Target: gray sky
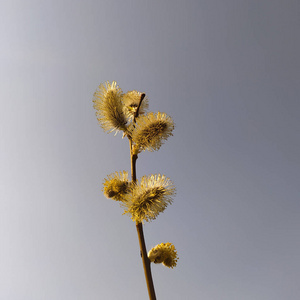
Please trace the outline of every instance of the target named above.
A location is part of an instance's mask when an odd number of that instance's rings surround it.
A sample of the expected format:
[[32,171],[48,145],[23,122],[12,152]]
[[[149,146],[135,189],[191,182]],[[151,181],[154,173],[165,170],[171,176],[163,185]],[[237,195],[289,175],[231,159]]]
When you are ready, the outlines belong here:
[[0,75],[1,110],[0,187],[0,300],[47,300],[148,299],[135,225],[116,203],[105,198],[101,191],[103,178],[112,172],[130,169],[128,141],[119,136],[108,135],[98,126],[92,103],[93,93],[101,82],[116,80],[124,92],[135,89],[146,93],[150,100],[150,110],[167,112],[177,124],[173,135],[158,152],[140,154],[137,166],[138,177],[160,172],[171,178],[177,186],[177,195],[172,205],[154,221],[145,225],[144,230],[148,250],[162,241],[175,243],[180,259],[174,270],[158,265],[151,266],[158,299],[244,300],[295,300],[300,298],[300,222],[299,183],[300,123],[299,116],[300,72],[299,53],[300,3],[296,0],[191,0],[183,1],[69,0],[35,1],[9,0],[0,3],[1,62]]

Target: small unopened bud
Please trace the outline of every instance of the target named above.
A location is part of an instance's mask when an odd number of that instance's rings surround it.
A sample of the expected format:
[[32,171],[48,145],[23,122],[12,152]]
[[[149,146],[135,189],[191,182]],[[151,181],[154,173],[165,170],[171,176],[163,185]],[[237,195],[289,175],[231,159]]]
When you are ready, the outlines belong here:
[[107,197],[110,198],[114,197],[116,194],[114,191],[110,191],[107,193]]

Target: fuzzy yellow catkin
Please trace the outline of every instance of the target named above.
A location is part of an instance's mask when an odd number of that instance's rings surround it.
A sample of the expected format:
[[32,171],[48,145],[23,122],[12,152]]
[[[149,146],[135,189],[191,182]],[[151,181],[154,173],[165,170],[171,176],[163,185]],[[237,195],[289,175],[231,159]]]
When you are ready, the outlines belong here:
[[152,248],[148,253],[148,257],[151,262],[157,263],[161,263],[165,266],[171,268],[175,267],[177,265],[178,257],[177,252],[174,245],[171,243],[161,243]]
[[131,192],[125,195],[126,200],[124,203],[125,209],[125,213],[130,214],[133,221],[138,222],[148,222],[155,219],[159,214],[163,212],[168,205],[172,203],[176,190],[174,185],[172,181],[164,175],[157,174],[149,176],[143,176],[140,181],[137,182],[131,186]]
[[130,192],[130,183],[128,180],[128,173],[125,171],[121,172],[116,172],[112,174],[108,175],[106,179],[104,179],[103,188],[104,195],[108,198],[110,198],[117,201],[125,201],[125,198],[126,194]]
[[153,151],[159,150],[161,146],[166,139],[171,136],[175,126],[173,121],[171,117],[164,113],[159,112],[155,113],[151,112],[136,119],[136,123],[132,132],[132,139],[134,143],[136,148],[139,149],[139,152],[144,150]]
[[[135,90],[127,92],[123,95],[124,109],[126,117],[130,120],[133,121],[136,112],[141,99],[141,97],[142,93]],[[142,101],[139,110],[139,115],[143,115],[147,111],[149,104],[148,98],[149,97],[145,96]]]
[[110,84],[108,81],[104,84],[100,84],[98,88],[94,94],[93,100],[97,118],[100,125],[104,130],[104,131],[111,132],[115,131],[116,133],[121,130],[125,132],[127,131],[127,120],[124,111],[123,97],[123,93],[115,81]]

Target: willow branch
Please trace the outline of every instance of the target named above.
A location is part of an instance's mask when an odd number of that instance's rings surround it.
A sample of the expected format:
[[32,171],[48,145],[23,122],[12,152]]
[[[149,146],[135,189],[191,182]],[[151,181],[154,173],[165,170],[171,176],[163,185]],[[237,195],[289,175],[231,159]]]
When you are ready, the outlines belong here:
[[[146,247],[144,236],[142,223],[138,222],[136,222],[136,226],[139,242],[141,256],[142,258],[144,271],[149,297],[150,300],[156,300],[156,298],[150,265],[151,263],[148,257]],[[138,156],[136,156],[138,155],[133,153],[133,145],[132,140],[133,139],[129,138],[130,147],[131,165],[131,178],[133,183],[136,183],[137,178],[136,173],[136,163]],[[134,120],[132,121],[136,122],[136,118],[138,117],[140,107],[142,102],[145,97],[145,96],[144,92],[141,96],[137,109],[134,116]]]

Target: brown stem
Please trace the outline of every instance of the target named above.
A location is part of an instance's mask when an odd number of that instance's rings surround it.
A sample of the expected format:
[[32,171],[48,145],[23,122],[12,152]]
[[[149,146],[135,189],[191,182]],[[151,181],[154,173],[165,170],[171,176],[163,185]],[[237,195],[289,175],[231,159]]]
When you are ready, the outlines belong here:
[[[143,263],[144,272],[147,286],[149,297],[150,300],[156,300],[156,297],[154,287],[150,265],[151,263],[148,257],[146,247],[143,231],[143,228],[142,223],[137,222],[136,225],[137,232],[139,241],[140,251]],[[130,145],[131,167],[131,178],[133,183],[135,183],[137,179],[136,172],[136,161],[138,157],[137,154],[133,154],[133,147],[132,140],[131,138],[129,139]],[[141,94],[141,98],[135,114],[134,121],[135,123],[135,120],[138,116],[138,114],[141,103],[145,96],[145,94]]]
[[137,182],[136,181],[136,161],[138,157],[137,154],[133,154],[132,147],[132,141],[130,138],[129,142],[130,140],[130,148],[131,164],[131,178],[133,183]]
[[143,231],[142,223],[137,222],[136,225],[137,232],[139,240],[140,249],[143,263],[144,272],[148,291],[149,297],[150,300],[156,300],[156,298],[153,281],[152,276],[150,263],[151,263],[147,255],[147,253],[144,236]]

